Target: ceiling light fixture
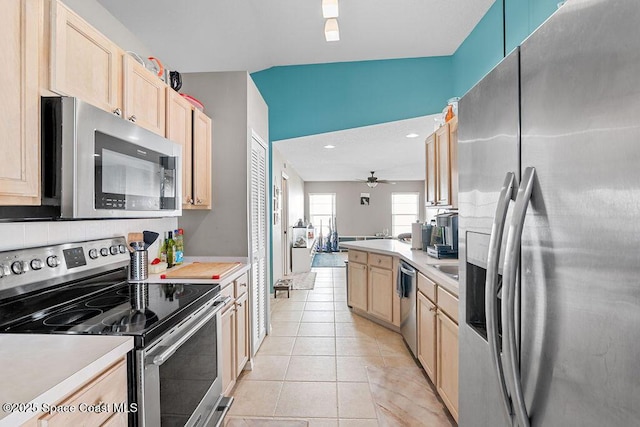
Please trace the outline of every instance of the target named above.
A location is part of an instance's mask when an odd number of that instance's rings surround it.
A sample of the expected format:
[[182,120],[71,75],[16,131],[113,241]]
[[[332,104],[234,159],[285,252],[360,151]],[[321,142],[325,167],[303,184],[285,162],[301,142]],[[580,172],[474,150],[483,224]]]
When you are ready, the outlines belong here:
[[375,188],[378,184],[378,182],[367,182],[367,185],[371,188]]
[[340,40],[338,24],[337,20],[334,18],[326,19],[324,31],[325,33],[325,38],[327,42],[336,41]]
[[417,133],[410,133],[405,136],[408,138],[415,138],[419,136]]
[[330,145],[325,145],[324,148],[327,149],[331,149],[335,148],[335,146],[333,145],[328,144]]
[[323,17],[326,18],[337,18],[339,15],[338,0],[322,0],[322,5]]

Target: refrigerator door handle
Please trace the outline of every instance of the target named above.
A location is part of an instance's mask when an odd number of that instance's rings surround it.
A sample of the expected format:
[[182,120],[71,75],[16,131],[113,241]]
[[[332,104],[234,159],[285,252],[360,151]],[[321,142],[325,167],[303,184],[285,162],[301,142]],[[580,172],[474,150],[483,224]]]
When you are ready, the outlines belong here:
[[514,414],[505,379],[503,364],[500,353],[497,328],[499,315],[496,302],[498,279],[498,268],[505,221],[510,202],[514,197],[515,173],[507,172],[498,200],[490,237],[487,262],[487,269],[485,287],[485,305],[487,332],[490,353],[500,384],[502,397],[506,412],[510,418]]
[[512,401],[516,414],[517,421],[520,427],[530,427],[530,421],[524,400],[518,357],[518,351],[516,347],[515,324],[515,288],[520,255],[522,236],[527,209],[531,196],[535,175],[535,168],[527,167],[524,172],[517,195],[506,244],[504,265],[502,310],[503,328],[503,342],[505,342],[504,351],[506,362],[507,372],[510,376],[511,382],[514,388],[512,395]]

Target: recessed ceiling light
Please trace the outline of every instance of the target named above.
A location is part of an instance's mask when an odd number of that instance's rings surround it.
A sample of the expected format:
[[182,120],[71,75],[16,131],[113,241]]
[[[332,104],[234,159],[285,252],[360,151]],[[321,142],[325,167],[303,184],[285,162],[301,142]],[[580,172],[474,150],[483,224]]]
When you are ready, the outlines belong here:
[[323,17],[326,18],[337,18],[339,15],[338,0],[322,0],[322,5]]
[[328,144],[330,145],[325,145],[324,148],[327,149],[331,149],[335,148],[335,146],[333,145]]
[[408,138],[415,138],[420,136],[416,133],[410,133],[405,136]]
[[340,40],[338,23],[335,18],[326,19],[324,31],[325,33],[325,38],[327,42],[336,41]]

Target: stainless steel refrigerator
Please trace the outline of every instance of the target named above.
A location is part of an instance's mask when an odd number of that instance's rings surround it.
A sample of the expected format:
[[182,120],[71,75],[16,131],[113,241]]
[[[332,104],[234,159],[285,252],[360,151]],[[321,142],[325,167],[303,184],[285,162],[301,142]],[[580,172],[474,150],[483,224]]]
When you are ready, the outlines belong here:
[[460,344],[459,422],[462,427],[503,426],[640,426],[640,2],[636,0],[570,0],[459,101]]

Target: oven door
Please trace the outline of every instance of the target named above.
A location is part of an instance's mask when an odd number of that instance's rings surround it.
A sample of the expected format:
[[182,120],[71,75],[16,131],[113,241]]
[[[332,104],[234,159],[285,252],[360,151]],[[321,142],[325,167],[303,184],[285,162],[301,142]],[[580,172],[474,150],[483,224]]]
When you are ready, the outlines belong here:
[[218,408],[222,394],[221,373],[222,366],[220,358],[222,352],[220,346],[221,329],[220,312],[230,299],[228,297],[225,301],[209,304],[169,331],[156,341],[147,349],[137,352],[143,373],[138,379],[139,424],[148,427],[182,425],[191,427],[207,425],[215,415],[221,420],[226,412],[222,413]]
[[52,116],[43,132],[47,136],[46,142],[61,160],[59,179],[61,218],[110,218],[179,216],[181,212],[182,169],[180,145],[121,118],[74,98],[44,98],[47,114]]

